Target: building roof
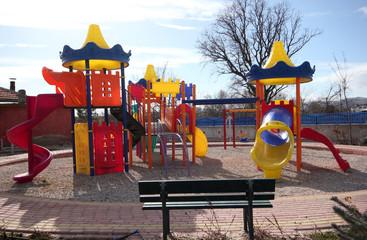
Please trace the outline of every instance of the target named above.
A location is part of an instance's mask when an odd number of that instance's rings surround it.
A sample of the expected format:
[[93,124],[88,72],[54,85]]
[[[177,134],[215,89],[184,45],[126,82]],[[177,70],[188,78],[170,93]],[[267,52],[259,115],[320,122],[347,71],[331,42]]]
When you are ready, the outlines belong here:
[[18,102],[18,93],[2,87],[0,87],[0,102]]

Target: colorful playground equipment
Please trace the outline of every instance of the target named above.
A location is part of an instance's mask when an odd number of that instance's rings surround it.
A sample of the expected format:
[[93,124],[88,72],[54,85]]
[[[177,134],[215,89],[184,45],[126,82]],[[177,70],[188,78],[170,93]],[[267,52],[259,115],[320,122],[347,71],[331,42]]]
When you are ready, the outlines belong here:
[[33,143],[32,136],[32,128],[37,125],[53,111],[58,108],[64,107],[63,96],[60,94],[41,94],[36,97],[26,96],[27,112],[27,121],[14,127],[7,132],[7,136],[9,141],[16,146],[28,151],[28,172],[14,176],[13,179],[21,183],[29,182],[49,165],[53,157],[51,152],[47,149]]
[[[256,84],[257,98],[207,99],[196,99],[196,86],[179,80],[159,79],[154,70],[153,65],[148,65],[145,75],[137,84],[129,83],[125,90],[125,68],[129,66],[130,52],[126,53],[119,44],[110,48],[103,38],[98,25],[90,25],[86,39],[81,49],[74,50],[66,44],[60,55],[63,67],[68,68],[69,72],[56,72],[45,67],[41,70],[44,78],[49,84],[55,86],[56,94],[41,94],[36,97],[27,97],[27,121],[10,129],[7,134],[9,141],[15,145],[28,151],[28,172],[15,176],[13,180],[23,183],[30,181],[48,166],[52,158],[52,153],[45,148],[32,143],[32,129],[57,108],[66,107],[71,109],[73,149],[73,163],[74,173],[92,176],[127,171],[133,164],[133,147],[136,147],[137,156],[148,162],[148,167],[152,169],[152,153],[159,139],[160,142],[161,164],[165,166],[167,178],[172,161],[182,161],[182,167],[186,168],[190,177],[189,147],[186,138],[192,143],[192,153],[191,162],[195,164],[196,156],[202,157],[206,155],[208,148],[207,136],[196,126],[196,105],[223,104],[256,103],[257,134],[251,155],[256,164],[263,169],[266,177],[279,178],[283,167],[292,156],[295,134],[297,143],[297,172],[301,167],[301,137],[321,142],[328,146],[333,153],[343,171],[349,168],[349,163],[340,157],[339,152],[326,137],[310,129],[301,129],[300,100],[300,83],[311,82],[314,71],[307,61],[296,68],[288,57],[281,42],[275,42],[270,56],[264,68],[254,65],[246,75],[250,84]],[[263,86],[268,84],[296,84],[297,95],[294,113],[292,100],[288,103],[282,101],[268,105],[264,101]],[[75,123],[75,108],[85,108],[89,117],[86,123]],[[104,122],[98,123],[92,117],[92,108],[104,108]],[[232,113],[234,132],[234,113],[238,111],[254,111],[253,110],[224,110],[224,131],[226,113]],[[110,122],[108,109],[118,122]],[[233,133],[234,143],[235,148],[235,134]]]
[[[125,77],[124,70],[129,64],[130,52],[126,53],[119,44],[110,48],[103,38],[98,25],[90,25],[86,39],[81,49],[73,49],[65,45],[60,55],[63,67],[69,68],[69,72],[56,72],[45,67],[41,70],[44,78],[48,83],[55,86],[56,94],[42,94],[35,97],[27,97],[28,120],[8,131],[7,135],[10,142],[19,147],[28,150],[29,156],[29,164],[27,173],[15,176],[14,180],[22,183],[31,181],[38,174],[47,167],[52,158],[51,152],[44,148],[33,144],[31,129],[55,109],[61,107],[67,107],[71,109],[72,120],[73,157],[74,173],[92,176],[127,171],[133,165],[132,148],[136,145],[138,156],[142,155],[145,163],[148,152],[149,168],[152,168],[152,153],[157,141],[157,131],[158,119],[154,119],[158,114],[153,110],[153,104],[159,104],[160,119],[168,124],[174,132],[177,132],[176,122],[181,121],[182,125],[181,129],[193,144],[193,156],[191,160],[195,161],[195,149],[201,156],[205,156],[207,149],[207,141],[205,135],[195,127],[195,112],[187,104],[174,107],[176,94],[178,100],[195,98],[195,85],[186,85],[178,80],[166,82],[156,76],[153,66],[149,65],[142,84],[129,84],[128,89],[125,89]],[[75,123],[75,108],[86,108],[89,120],[85,123]],[[101,123],[95,122],[92,116],[92,108],[104,108],[105,121]],[[120,122],[115,123],[109,121],[108,112],[109,107],[111,112]],[[168,96],[172,97],[172,109],[165,100]],[[186,112],[189,116],[189,125],[186,129]],[[162,165],[167,164],[167,160],[163,160]],[[186,148],[186,137],[183,141]],[[196,129],[193,134],[192,129]]]
[[[151,134],[149,128],[152,124],[148,118],[148,136],[158,137],[160,142],[162,158],[162,163],[166,168],[166,176],[168,176],[167,169],[170,169],[168,158],[175,161],[177,156],[183,155],[184,167],[188,168],[189,175],[189,167],[186,138],[192,143],[192,162],[195,163],[196,156],[205,156],[208,148],[207,140],[205,134],[195,126],[195,105],[192,109],[189,105],[180,103],[184,99],[195,99],[195,85],[191,84],[186,84],[178,79],[165,81],[157,78],[153,65],[148,65],[144,78],[135,84],[130,83],[129,88],[131,91],[132,96],[135,100],[136,104],[147,103],[148,116],[158,114],[148,112],[152,103],[159,105],[160,117],[159,121],[154,121],[154,134]],[[152,165],[151,156],[148,151],[148,162],[150,169]],[[183,154],[178,153],[178,148],[182,148]],[[148,138],[148,145],[150,141]],[[163,130],[166,128],[168,131]]]
[[[280,178],[282,167],[287,164],[292,155],[294,143],[294,134],[296,135],[297,157],[297,171],[301,170],[302,161],[301,138],[302,137],[322,142],[329,146],[333,144],[324,136],[315,132],[310,135],[311,131],[307,129],[301,132],[301,109],[300,84],[312,81],[312,78],[315,68],[312,69],[309,62],[305,62],[296,68],[286,53],[282,42],[275,42],[268,60],[263,68],[256,65],[252,66],[250,70],[246,75],[249,84],[256,84],[256,95],[261,100],[257,102],[256,124],[257,132],[254,146],[250,153],[253,159],[264,171],[265,177],[269,177]],[[264,85],[288,85],[291,84],[296,84],[296,96],[295,115],[293,108],[293,102],[287,104],[282,101],[279,106],[272,102],[271,105],[266,105],[264,101]],[[336,157],[342,170],[349,168],[349,164],[345,160],[341,160]],[[337,152],[333,146],[330,147],[335,157]]]

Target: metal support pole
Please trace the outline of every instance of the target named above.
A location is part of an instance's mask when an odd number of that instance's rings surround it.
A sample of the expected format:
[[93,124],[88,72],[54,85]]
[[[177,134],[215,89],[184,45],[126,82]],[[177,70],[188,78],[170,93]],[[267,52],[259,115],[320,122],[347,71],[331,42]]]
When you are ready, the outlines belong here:
[[124,63],[121,63],[121,77],[120,75],[121,81],[121,87],[122,95],[121,93],[122,100],[122,104],[123,122],[122,120],[123,126],[123,148],[123,152],[125,160],[125,172],[128,172],[129,170],[129,166],[128,147],[128,137],[127,130],[128,132],[127,125],[127,106],[126,97],[125,80]]
[[89,59],[85,59],[86,74],[86,78],[87,96],[87,105],[88,125],[88,131],[89,147],[89,151],[90,171],[90,176],[94,176],[95,175],[94,162],[94,153],[93,148],[94,150],[93,143],[93,128],[92,115],[91,96],[91,91],[90,84],[91,86],[90,78]]
[[[75,109],[73,108],[71,108],[71,124],[72,142],[73,160],[73,169],[74,175],[76,172],[76,161],[75,144],[75,113]],[[69,72],[73,72],[73,68],[71,65],[69,68]]]

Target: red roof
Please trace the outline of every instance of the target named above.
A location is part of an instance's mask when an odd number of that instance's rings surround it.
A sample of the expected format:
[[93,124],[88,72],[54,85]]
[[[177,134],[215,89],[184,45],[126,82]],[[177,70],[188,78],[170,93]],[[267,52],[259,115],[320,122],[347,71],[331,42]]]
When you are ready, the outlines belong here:
[[8,89],[6,89],[2,87],[0,87],[0,102],[18,102],[18,94],[17,92],[13,92]]

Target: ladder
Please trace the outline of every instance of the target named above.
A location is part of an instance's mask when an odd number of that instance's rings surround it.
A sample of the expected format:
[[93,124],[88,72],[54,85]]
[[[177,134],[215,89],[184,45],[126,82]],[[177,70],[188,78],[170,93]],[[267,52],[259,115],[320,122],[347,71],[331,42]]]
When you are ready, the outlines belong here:
[[[160,131],[158,134],[158,138],[160,142],[161,150],[161,154],[163,154],[164,161],[165,167],[165,176],[168,180],[168,170],[175,168],[187,168],[188,174],[190,177],[190,171],[189,158],[186,143],[186,136],[184,130],[182,136],[176,132],[165,132],[163,124],[159,120]],[[178,164],[173,165],[172,163],[169,163],[169,159],[173,162],[183,162],[182,166],[175,166]],[[178,129],[183,129],[180,121],[177,120]],[[182,159],[176,159],[175,156],[182,156]]]

